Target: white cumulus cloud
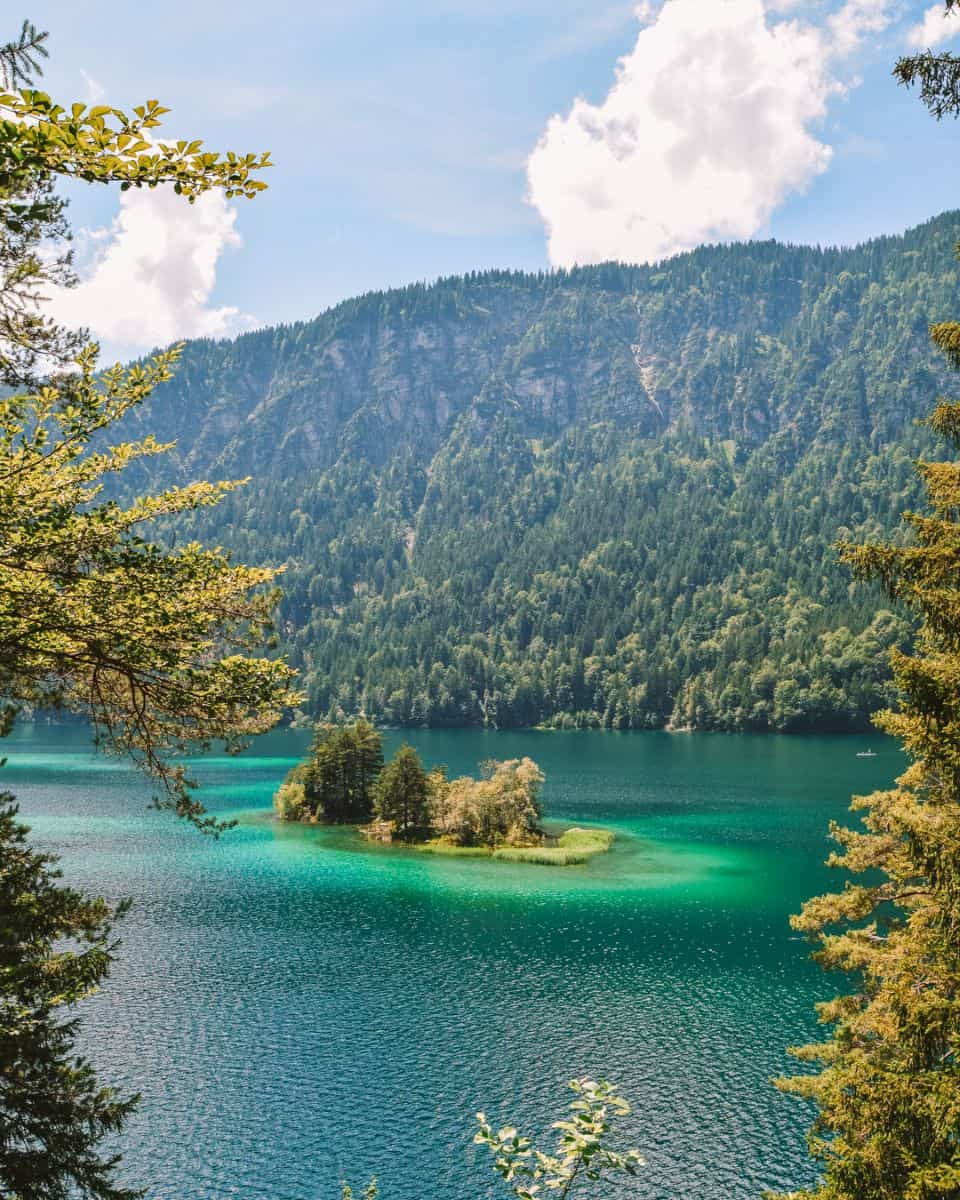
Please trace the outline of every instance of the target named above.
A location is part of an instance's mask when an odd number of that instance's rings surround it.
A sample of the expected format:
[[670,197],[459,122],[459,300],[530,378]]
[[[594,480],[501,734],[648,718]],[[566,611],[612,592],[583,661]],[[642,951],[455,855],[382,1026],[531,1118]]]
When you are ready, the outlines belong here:
[[235,227],[236,214],[219,192],[208,192],[192,205],[168,188],[133,189],[121,195],[119,213],[109,227],[86,234],[94,253],[77,287],[57,290],[50,298],[47,313],[66,326],[87,328],[115,354],[141,351],[189,337],[223,335],[235,330],[241,318],[236,308],[209,305],[216,279],[217,262],[225,249],[242,244]]
[[824,47],[826,57],[841,58],[855,51],[866,34],[882,32],[889,24],[891,19],[889,0],[849,0],[827,19],[828,39]]
[[925,10],[922,21],[911,27],[907,33],[907,41],[910,46],[918,49],[933,48],[955,37],[960,31],[960,11],[955,7],[947,13],[942,2],[933,5]]
[[849,0],[818,26],[780,16],[761,0],[667,0],[652,24],[639,32],[634,49],[618,63],[615,83],[600,105],[577,99],[568,114],[553,116],[528,162],[529,199],[546,223],[551,262],[563,266],[611,259],[653,261],[705,241],[750,237],[762,229],[788,194],[802,190],[829,165],[833,150],[816,134],[831,99],[846,89],[835,73],[835,64],[858,48],[864,36],[884,29],[890,20],[888,0]]

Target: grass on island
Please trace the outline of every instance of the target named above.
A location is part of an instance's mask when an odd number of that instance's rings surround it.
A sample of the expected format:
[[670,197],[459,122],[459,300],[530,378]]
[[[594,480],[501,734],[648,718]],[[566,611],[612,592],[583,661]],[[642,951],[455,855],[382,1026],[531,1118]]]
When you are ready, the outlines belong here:
[[610,849],[614,840],[614,833],[606,829],[573,827],[565,832],[558,840],[558,846],[563,849],[583,852],[587,854],[604,853]]
[[396,842],[391,844],[417,850],[423,853],[472,858],[491,857],[491,852],[488,847],[476,846],[461,846],[438,839],[434,839],[424,842]]
[[486,857],[509,862],[553,866],[568,866],[584,864],[595,855],[609,851],[614,840],[613,832],[605,830],[574,827],[566,831],[558,838],[544,845],[527,847],[503,847],[492,850],[487,847],[468,847],[455,845],[439,839],[412,845],[421,852],[459,857]]

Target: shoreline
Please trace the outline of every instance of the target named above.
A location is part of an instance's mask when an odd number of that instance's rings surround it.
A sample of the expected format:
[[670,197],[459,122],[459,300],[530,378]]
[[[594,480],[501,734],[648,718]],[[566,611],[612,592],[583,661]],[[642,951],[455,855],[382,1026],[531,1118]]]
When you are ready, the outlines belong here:
[[456,858],[464,858],[531,865],[565,867],[586,865],[593,859],[610,851],[618,838],[612,830],[595,826],[570,825],[557,834],[546,833],[544,844],[524,846],[466,846],[435,838],[413,841],[382,840],[367,833],[368,827],[360,824],[336,824],[312,817],[293,821],[283,821],[273,813],[269,822],[282,829],[298,828],[337,831],[353,836],[358,849],[369,848],[379,852],[410,853]]

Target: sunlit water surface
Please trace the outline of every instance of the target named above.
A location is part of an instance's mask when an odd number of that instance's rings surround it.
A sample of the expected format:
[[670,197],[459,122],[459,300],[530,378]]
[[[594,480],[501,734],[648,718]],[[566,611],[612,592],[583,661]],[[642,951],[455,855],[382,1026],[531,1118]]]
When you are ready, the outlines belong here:
[[[385,1200],[465,1200],[506,1191],[470,1138],[476,1109],[541,1133],[567,1102],[564,1081],[577,1074],[616,1080],[635,1107],[624,1128],[648,1165],[617,1193],[649,1200],[736,1200],[813,1180],[803,1141],[810,1111],[768,1083],[790,1064],[783,1050],[816,1032],[812,1003],[832,990],[786,923],[804,897],[838,882],[822,867],[827,821],[844,814],[850,794],[888,783],[903,766],[898,750],[886,740],[669,734],[420,732],[407,735],[428,763],[472,773],[481,759],[531,754],[545,769],[548,816],[604,824],[616,831],[615,850],[584,867],[562,869],[444,858],[367,847],[341,831],[279,827],[268,817],[271,793],[307,744],[306,733],[270,734],[242,758],[211,757],[195,765],[209,807],[242,823],[218,843],[147,807],[148,792],[126,767],[93,754],[83,729],[23,725],[7,742],[2,785],[16,793],[41,845],[60,852],[69,882],[134,904],[122,927],[122,956],[105,991],[85,1005],[85,1047],[109,1081],[144,1097],[123,1141],[125,1180],[169,1200],[240,1196],[245,1200],[337,1198],[340,1180],[379,1176]],[[856,758],[869,745],[877,757]]]

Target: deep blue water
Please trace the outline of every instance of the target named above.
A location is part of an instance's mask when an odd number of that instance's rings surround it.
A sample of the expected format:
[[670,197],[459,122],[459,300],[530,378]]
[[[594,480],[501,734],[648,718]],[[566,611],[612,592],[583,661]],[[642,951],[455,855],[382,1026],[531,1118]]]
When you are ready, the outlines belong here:
[[[548,816],[608,824],[619,834],[613,852],[584,867],[559,869],[436,857],[370,848],[343,832],[279,827],[268,817],[271,793],[309,740],[297,731],[271,734],[240,759],[211,757],[196,766],[209,807],[241,817],[241,826],[216,843],[147,806],[147,791],[127,768],[91,753],[86,730],[27,725],[8,738],[2,785],[16,793],[41,845],[60,851],[68,880],[113,899],[132,897],[119,962],[105,991],[84,1005],[85,1048],[111,1083],[144,1094],[140,1111],[122,1140],[126,1180],[165,1200],[337,1198],[340,1179],[379,1176],[385,1200],[463,1199],[508,1193],[470,1141],[477,1108],[541,1134],[567,1103],[564,1081],[582,1073],[614,1079],[635,1105],[624,1130],[649,1163],[619,1194],[650,1200],[737,1200],[813,1180],[803,1138],[810,1111],[773,1090],[768,1079],[789,1066],[783,1047],[809,1039],[816,1027],[811,1004],[832,991],[786,923],[804,897],[837,883],[824,868],[827,821],[844,815],[851,793],[887,784],[903,766],[898,750],[886,740],[669,734],[424,732],[408,735],[426,761],[472,773],[481,759],[531,754],[545,769]],[[855,758],[869,743],[877,758]]]

